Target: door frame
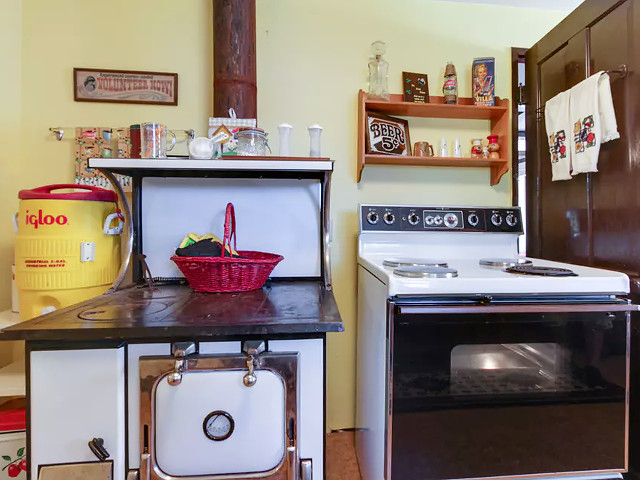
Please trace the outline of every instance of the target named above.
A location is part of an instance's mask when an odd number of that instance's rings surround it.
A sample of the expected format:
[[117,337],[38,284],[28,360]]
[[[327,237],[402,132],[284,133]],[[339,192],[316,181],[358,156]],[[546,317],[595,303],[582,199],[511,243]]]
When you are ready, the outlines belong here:
[[512,178],[512,206],[518,206],[518,173],[519,169],[518,146],[518,139],[519,135],[518,124],[518,107],[521,101],[525,102],[524,95],[520,94],[518,79],[518,65],[525,62],[525,56],[528,49],[525,48],[511,47],[511,83],[512,113],[512,150],[511,172]]

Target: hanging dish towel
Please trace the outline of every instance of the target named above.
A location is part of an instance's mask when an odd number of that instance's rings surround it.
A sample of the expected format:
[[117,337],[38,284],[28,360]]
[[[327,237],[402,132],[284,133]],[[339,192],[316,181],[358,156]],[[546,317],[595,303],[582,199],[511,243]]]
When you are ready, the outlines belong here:
[[571,179],[571,149],[567,142],[567,136],[571,133],[570,110],[570,98],[569,91],[564,91],[547,101],[545,105],[545,121],[550,153],[552,169],[552,181],[565,180]]
[[570,91],[570,115],[572,126],[572,139],[571,144],[572,152],[572,175],[598,171],[597,166],[599,153],[601,144],[619,138],[611,93],[609,75],[604,72],[599,72],[574,86]]

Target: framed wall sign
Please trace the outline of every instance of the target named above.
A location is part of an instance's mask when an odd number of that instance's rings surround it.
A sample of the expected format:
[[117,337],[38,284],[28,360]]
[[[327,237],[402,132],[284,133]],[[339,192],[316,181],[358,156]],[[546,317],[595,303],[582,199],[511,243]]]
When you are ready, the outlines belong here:
[[178,101],[178,73],[172,73],[79,68],[74,68],[74,101],[146,104],[169,105],[176,106]]
[[407,72],[402,72],[403,80],[403,98],[405,102],[429,103],[428,78],[426,74]]
[[403,156],[411,155],[411,144],[409,134],[408,121],[373,112],[367,112],[366,147],[367,153],[374,154],[398,155]]

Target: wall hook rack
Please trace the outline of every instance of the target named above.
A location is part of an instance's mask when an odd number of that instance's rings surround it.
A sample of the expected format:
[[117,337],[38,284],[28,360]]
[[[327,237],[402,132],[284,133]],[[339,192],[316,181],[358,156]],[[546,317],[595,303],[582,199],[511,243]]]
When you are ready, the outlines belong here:
[[50,127],[49,130],[50,131],[55,134],[56,137],[58,141],[61,141],[63,138],[64,134],[64,130],[60,127]]

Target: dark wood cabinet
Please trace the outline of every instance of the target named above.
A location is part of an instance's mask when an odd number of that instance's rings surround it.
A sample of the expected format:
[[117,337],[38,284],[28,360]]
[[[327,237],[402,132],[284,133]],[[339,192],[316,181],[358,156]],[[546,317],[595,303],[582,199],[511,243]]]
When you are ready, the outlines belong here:
[[[640,189],[640,154],[633,151],[633,144],[640,145],[640,133],[636,127],[635,117],[640,113],[640,78],[634,75],[633,50],[638,51],[635,38],[640,36],[640,0],[587,0],[527,52],[526,61],[527,89],[527,150],[528,254],[544,258],[621,270],[635,277],[640,270]],[[544,103],[560,92],[566,90],[600,70],[615,70],[624,63],[629,69],[629,75],[611,74],[612,93],[621,138],[603,145],[599,156],[599,172],[579,175],[568,181],[551,182],[551,167],[543,111]]]

